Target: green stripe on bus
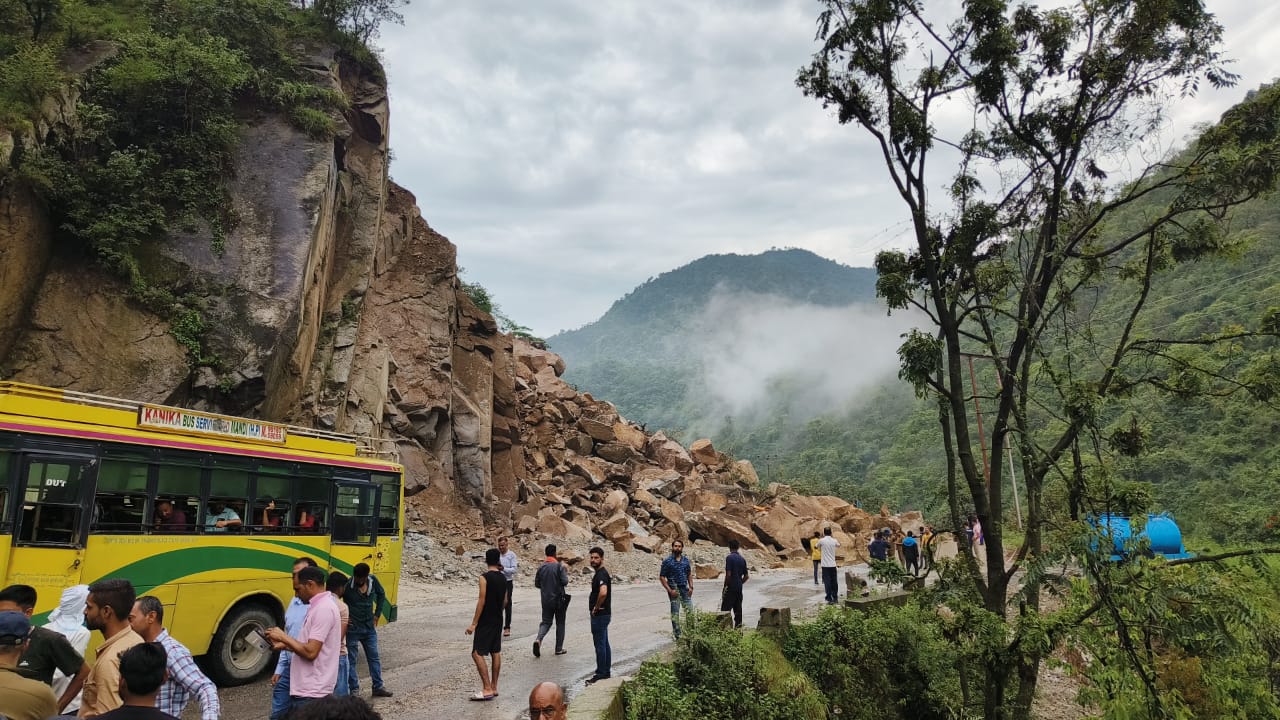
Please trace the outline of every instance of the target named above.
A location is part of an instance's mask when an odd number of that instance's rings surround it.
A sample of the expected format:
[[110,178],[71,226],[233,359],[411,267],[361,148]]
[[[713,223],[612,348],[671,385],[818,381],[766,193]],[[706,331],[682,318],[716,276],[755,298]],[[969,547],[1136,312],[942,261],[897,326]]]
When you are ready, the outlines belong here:
[[341,571],[350,576],[354,570],[354,565],[341,560],[322,550],[302,543],[280,540],[262,540],[258,541],[300,551],[308,556],[320,556],[314,558],[318,562],[322,562],[335,569]]
[[121,577],[127,579],[139,576],[153,575],[163,580],[149,584],[135,584],[135,590],[140,595],[162,585],[168,584],[184,577],[205,572],[232,569],[251,569],[280,572],[287,575],[291,569],[292,557],[276,552],[251,548],[233,547],[201,547],[176,550],[149,557],[122,567],[99,579],[110,577]]
[[[93,580],[88,580],[88,584],[111,578],[122,578],[132,580],[140,575],[160,578],[158,582],[140,584],[134,583],[136,593],[140,596],[156,588],[188,576],[206,572],[231,569],[247,569],[273,571],[288,575],[294,556],[261,549],[234,547],[197,547],[170,551],[149,557],[121,567]],[[33,624],[41,625],[47,622],[50,611],[32,616]]]

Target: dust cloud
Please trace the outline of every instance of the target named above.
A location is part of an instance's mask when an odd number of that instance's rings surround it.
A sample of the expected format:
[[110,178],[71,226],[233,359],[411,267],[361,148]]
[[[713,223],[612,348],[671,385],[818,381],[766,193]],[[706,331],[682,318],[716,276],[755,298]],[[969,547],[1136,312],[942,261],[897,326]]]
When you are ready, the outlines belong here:
[[801,302],[772,295],[726,291],[717,287],[702,313],[690,321],[672,349],[701,366],[702,396],[706,405],[695,428],[710,435],[722,430],[727,417],[737,426],[753,426],[784,412],[790,424],[801,424],[817,416],[847,413],[866,401],[873,391],[895,379],[899,364],[897,350],[907,329],[922,325],[923,315],[897,310],[891,316],[880,302],[833,307]]

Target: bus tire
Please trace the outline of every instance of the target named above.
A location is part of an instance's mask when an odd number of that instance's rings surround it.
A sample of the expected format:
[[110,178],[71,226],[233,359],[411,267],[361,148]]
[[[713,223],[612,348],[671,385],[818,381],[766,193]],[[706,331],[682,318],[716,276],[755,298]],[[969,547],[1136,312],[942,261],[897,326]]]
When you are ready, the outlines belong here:
[[262,604],[247,602],[234,607],[224,618],[212,640],[204,663],[211,679],[220,687],[228,687],[246,684],[260,677],[275,665],[277,654],[272,651],[261,651],[247,637],[256,629],[264,632],[268,628],[282,625],[275,615]]

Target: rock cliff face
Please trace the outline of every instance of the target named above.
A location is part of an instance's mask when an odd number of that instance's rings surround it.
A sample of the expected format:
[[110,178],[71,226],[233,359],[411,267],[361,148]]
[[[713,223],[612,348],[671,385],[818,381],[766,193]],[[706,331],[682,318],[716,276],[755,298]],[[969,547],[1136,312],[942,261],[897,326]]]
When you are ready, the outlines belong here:
[[[3,378],[302,424],[372,437],[398,449],[411,499],[411,518],[422,522],[466,518],[473,532],[529,533],[653,552],[675,537],[739,542],[786,558],[799,553],[799,539],[821,523],[836,523],[847,534],[900,524],[899,519],[873,518],[835,498],[802,498],[779,486],[763,492],[750,462],[732,462],[704,440],[687,449],[660,433],[652,435],[621,417],[611,404],[579,393],[559,378],[565,367],[561,358],[508,336],[459,289],[455,247],[424,221],[411,193],[388,181],[389,108],[385,85],[357,65],[329,52],[318,52],[306,63],[316,82],[342,91],[351,100],[336,137],[318,141],[276,116],[259,117],[244,127],[230,194],[238,221],[217,253],[207,232],[178,233],[144,253],[147,274],[202,299],[204,364],[195,367],[165,320],[128,302],[124,288],[94,269],[52,252],[50,223],[32,197],[14,185],[0,187],[0,374]],[[63,97],[51,122],[73,115]]]

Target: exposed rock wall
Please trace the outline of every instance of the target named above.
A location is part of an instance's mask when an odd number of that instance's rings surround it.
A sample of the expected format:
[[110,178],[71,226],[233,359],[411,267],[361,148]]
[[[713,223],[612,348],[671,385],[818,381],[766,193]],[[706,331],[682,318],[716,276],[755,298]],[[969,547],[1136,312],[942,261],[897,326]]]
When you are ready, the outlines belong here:
[[0,183],[0,358],[6,357],[19,334],[44,275],[50,254],[53,230],[45,210],[31,191],[15,183]]
[[49,225],[30,196],[7,185],[0,192],[0,281],[0,376],[48,385],[280,420],[372,437],[396,448],[406,468],[406,491],[414,496],[412,517],[463,518],[476,530],[528,533],[652,552],[676,537],[728,542],[787,558],[799,553],[799,538],[822,524],[836,524],[847,547],[857,547],[876,520],[835,498],[803,498],[780,487],[763,492],[751,463],[731,461],[705,440],[686,447],[622,419],[612,405],[579,392],[559,378],[566,368],[559,357],[500,332],[492,316],[476,307],[459,285],[455,246],[428,226],[411,194],[388,180],[390,116],[385,86],[366,71],[330,51],[317,51],[305,64],[318,84],[341,90],[351,101],[334,139],[310,138],[276,115],[258,116],[243,128],[230,195],[238,221],[216,253],[207,230],[178,234],[146,250],[143,260],[147,275],[201,299],[205,351],[214,359],[196,369],[164,320],[128,302],[124,288],[97,271],[50,253]]

